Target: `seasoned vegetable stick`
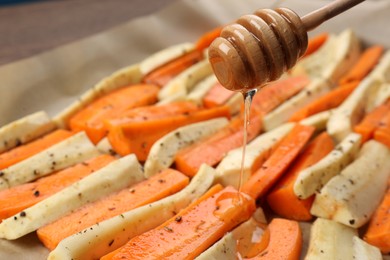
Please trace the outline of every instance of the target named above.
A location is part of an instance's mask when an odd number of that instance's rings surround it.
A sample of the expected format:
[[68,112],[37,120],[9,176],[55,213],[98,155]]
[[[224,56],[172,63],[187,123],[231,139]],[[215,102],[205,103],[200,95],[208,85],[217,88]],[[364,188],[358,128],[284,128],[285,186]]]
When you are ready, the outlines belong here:
[[337,145],[335,149],[317,163],[305,169],[299,173],[294,185],[294,193],[301,199],[306,199],[316,193],[320,192],[321,188],[334,176],[340,173],[342,169],[346,167],[356,156],[359,150],[361,142],[361,136],[357,134],[353,133],[345,138],[341,143]]
[[81,132],[35,155],[12,166],[1,171],[0,178],[0,190],[26,183],[51,173],[68,167],[84,161],[91,158],[96,157],[99,153],[95,146],[92,144],[84,132]]
[[203,165],[187,187],[175,194],[155,202],[127,212],[115,217],[97,224],[81,232],[64,239],[49,255],[48,260],[61,259],[72,259],[77,260],[94,259],[99,258],[124,245],[133,237],[141,234],[151,229],[156,227],[176,214],[206,192],[212,184],[215,174],[213,168]]
[[11,166],[44,150],[57,143],[66,139],[70,137],[74,133],[64,130],[60,129],[55,131],[33,141],[23,145],[17,147],[11,150],[4,153],[0,154],[0,170]]

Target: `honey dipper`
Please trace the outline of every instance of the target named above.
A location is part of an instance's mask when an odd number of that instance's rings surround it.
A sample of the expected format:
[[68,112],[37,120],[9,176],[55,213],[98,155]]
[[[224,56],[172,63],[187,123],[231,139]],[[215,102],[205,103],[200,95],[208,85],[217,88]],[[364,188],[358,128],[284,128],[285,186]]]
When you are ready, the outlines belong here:
[[308,14],[300,18],[296,13],[291,10],[286,8],[268,9],[263,9],[257,10],[254,14],[242,16],[234,23],[223,28],[220,36],[213,41],[209,48],[209,59],[218,80],[225,88],[236,91],[244,91],[260,87],[266,83],[277,79],[286,71],[293,67],[297,61],[306,51],[308,42],[308,37],[307,32],[315,28],[327,20],[364,1],[365,0],[336,0],[323,7]]

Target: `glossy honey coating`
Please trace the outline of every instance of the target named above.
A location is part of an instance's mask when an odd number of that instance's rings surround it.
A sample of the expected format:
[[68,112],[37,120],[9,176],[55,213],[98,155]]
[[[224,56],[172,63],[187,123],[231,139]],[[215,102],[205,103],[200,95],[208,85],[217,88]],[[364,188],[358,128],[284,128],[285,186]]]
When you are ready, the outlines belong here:
[[266,83],[277,79],[286,71],[293,67],[299,58],[303,55],[307,48],[308,40],[307,32],[299,16],[289,9],[283,8],[279,8],[274,10],[268,9],[261,9],[250,15],[245,15],[240,18],[234,23],[227,26],[222,30],[220,37],[216,38],[210,46],[209,51],[209,59],[215,74],[219,81],[225,88],[236,91],[242,91],[260,87]]

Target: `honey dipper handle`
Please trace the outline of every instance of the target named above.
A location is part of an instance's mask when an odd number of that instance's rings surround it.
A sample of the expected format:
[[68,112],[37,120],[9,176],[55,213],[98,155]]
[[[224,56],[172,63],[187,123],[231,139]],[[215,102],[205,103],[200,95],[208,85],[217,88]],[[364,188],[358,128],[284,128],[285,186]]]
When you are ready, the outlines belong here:
[[335,0],[329,4],[304,16],[301,19],[307,31],[310,31],[329,19],[343,12],[364,1],[366,0]]

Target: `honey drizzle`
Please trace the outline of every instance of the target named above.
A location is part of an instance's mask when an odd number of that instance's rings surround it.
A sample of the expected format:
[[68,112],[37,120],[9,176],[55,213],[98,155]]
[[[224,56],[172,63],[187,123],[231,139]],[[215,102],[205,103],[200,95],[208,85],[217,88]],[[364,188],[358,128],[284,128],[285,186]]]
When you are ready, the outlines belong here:
[[250,123],[250,110],[253,98],[257,91],[257,89],[250,89],[252,90],[244,91],[242,92],[244,100],[244,121],[243,142],[242,151],[241,166],[239,180],[238,187],[238,191],[241,192],[242,185],[243,181],[244,172],[245,158],[247,142],[248,128],[248,127]]

